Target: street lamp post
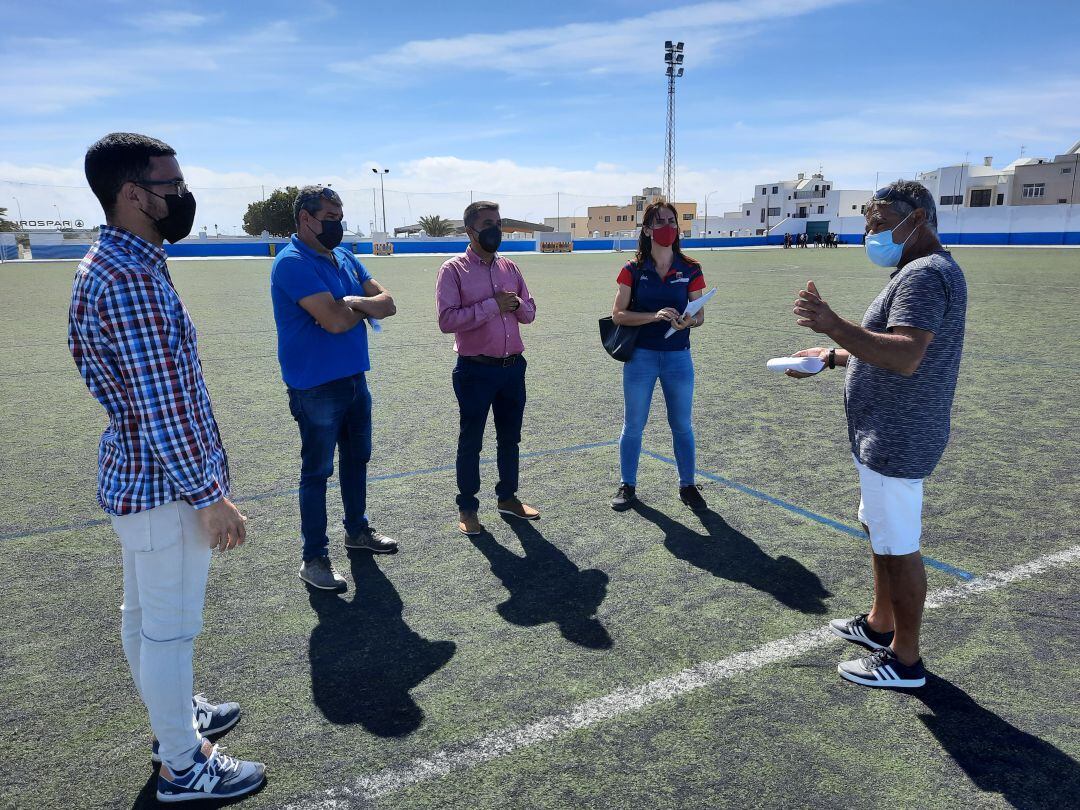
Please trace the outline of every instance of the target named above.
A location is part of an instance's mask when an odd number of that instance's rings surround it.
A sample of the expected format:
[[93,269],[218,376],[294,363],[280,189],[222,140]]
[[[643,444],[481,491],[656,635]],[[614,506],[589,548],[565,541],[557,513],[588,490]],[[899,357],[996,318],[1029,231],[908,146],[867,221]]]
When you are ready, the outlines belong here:
[[715,190],[707,193],[705,200],[705,232],[704,236],[707,240],[709,231],[708,228],[709,225],[708,220],[708,211],[709,197],[713,194],[718,192]]
[[56,210],[58,219],[58,230],[62,230],[62,225],[63,221],[61,212],[57,204],[54,204],[54,209]]
[[12,196],[12,199],[16,202],[17,206],[20,227],[23,220],[21,209],[21,204],[17,197]]
[[384,180],[385,174],[389,172],[389,169],[385,169],[380,170],[372,167],[372,171],[379,176],[381,197],[382,201],[382,210],[383,232],[385,234],[387,233],[385,199]]

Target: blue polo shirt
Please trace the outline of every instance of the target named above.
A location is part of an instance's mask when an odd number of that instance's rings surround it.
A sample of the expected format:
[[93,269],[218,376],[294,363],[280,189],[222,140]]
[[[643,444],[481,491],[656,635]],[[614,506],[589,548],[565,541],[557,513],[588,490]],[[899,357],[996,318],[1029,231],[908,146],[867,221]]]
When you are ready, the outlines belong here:
[[278,253],[271,270],[271,294],[278,339],[278,356],[284,381],[288,386],[299,389],[309,389],[324,383],[370,370],[366,320],[341,335],[324,330],[297,301],[314,294],[328,291],[336,300],[348,295],[365,296],[364,283],[373,278],[353,254],[340,246],[332,251],[335,262],[311,249],[293,233],[290,243]]
[[[700,266],[695,260],[675,254],[668,274],[661,280],[651,255],[645,260],[634,296],[634,312],[656,312],[668,306],[682,314],[689,301],[689,293],[705,289],[706,285]],[[664,337],[671,324],[665,321],[646,324],[640,328],[635,346],[641,348],[662,351],[677,351],[689,349],[690,344],[690,329],[678,330],[669,338]],[[631,261],[622,268],[617,280],[619,284],[632,288],[635,262]]]

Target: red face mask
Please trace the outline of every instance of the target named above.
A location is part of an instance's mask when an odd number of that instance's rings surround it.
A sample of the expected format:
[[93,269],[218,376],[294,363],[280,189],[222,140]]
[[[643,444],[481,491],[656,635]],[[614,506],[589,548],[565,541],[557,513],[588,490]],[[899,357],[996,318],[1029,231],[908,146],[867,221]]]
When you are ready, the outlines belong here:
[[659,245],[665,247],[670,247],[674,242],[678,235],[678,231],[676,227],[672,225],[665,225],[661,227],[652,229],[651,238]]

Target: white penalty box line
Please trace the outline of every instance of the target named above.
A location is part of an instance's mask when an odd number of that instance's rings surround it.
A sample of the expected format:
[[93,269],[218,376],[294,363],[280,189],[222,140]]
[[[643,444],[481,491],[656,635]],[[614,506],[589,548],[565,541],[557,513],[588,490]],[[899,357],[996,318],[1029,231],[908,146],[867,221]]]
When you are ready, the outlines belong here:
[[[464,745],[415,759],[410,763],[356,779],[352,784],[327,790],[319,799],[287,805],[287,810],[339,810],[366,805],[373,800],[418,784],[481,765],[526,747],[552,740],[618,717],[801,655],[830,643],[842,641],[826,625],[798,633],[716,661],[701,663],[671,675],[634,687],[625,687],[524,725],[494,732]],[[941,608],[1080,561],[1080,544],[1063,551],[1049,554],[1005,570],[985,574],[967,582],[936,590],[927,595],[927,609]]]

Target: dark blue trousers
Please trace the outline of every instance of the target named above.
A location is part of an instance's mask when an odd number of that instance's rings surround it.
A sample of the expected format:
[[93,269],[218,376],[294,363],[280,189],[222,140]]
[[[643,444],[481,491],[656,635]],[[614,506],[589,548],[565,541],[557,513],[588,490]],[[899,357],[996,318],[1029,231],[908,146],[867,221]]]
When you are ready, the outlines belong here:
[[526,395],[525,381],[526,361],[519,356],[514,364],[507,366],[484,365],[459,357],[453,373],[453,386],[459,404],[460,426],[456,464],[459,510],[476,511],[479,507],[478,493],[480,489],[480,456],[489,411],[493,412],[497,443],[497,466],[499,478],[495,488],[495,496],[500,500],[511,498],[517,493],[519,479],[519,448]]
[[291,412],[299,427],[301,440],[301,472],[299,486],[299,499],[304,561],[327,555],[328,549],[326,500],[327,480],[333,473],[335,447],[339,455],[339,479],[344,511],[344,527],[349,536],[355,536],[368,525],[366,510],[367,467],[372,449],[371,400],[364,373],[328,382],[310,389],[288,389]]

